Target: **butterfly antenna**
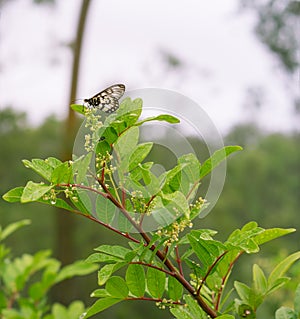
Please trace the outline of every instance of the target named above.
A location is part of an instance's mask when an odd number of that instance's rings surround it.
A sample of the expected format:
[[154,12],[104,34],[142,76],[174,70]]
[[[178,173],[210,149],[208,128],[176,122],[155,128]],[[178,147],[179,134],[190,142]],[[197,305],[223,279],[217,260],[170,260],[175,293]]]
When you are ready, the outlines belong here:
[[73,100],[72,99],[71,104],[73,104],[77,101],[82,101],[83,103],[84,99],[80,98],[78,99]]

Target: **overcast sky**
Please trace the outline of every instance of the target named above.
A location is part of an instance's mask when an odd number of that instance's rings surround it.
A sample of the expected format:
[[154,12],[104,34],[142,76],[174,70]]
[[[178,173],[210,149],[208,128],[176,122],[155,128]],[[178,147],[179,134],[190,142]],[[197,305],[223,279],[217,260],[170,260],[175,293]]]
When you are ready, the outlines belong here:
[[[116,83],[125,83],[128,90],[151,87],[165,88],[175,90],[195,100],[208,114],[223,133],[232,125],[251,117],[259,121],[260,125],[270,130],[285,130],[296,125],[292,112],[291,97],[287,80],[280,69],[276,60],[259,41],[254,34],[255,17],[250,13],[239,13],[237,0],[222,1],[218,0],[207,1],[157,0],[149,1],[100,0],[91,2],[84,42],[78,94],[78,98],[90,97],[107,86]],[[0,23],[0,108],[10,105],[19,110],[27,111],[31,123],[40,123],[47,115],[54,113],[61,117],[66,115],[69,92],[71,68],[71,51],[65,46],[74,38],[81,0],[68,0],[58,1],[56,6],[44,5],[32,5],[30,0],[10,0],[1,10]],[[179,58],[184,64],[176,71],[168,67],[163,61],[161,52],[170,52]],[[246,95],[250,87],[260,92],[262,106],[260,110],[251,107],[254,103]]]

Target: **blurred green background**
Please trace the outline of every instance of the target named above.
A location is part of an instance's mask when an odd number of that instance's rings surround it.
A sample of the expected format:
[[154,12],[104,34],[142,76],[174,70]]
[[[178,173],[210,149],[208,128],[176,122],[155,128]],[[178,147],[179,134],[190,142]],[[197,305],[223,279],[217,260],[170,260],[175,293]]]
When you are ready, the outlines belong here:
[[[236,228],[251,220],[255,220],[263,227],[293,227],[300,230],[299,208],[300,204],[300,169],[299,92],[281,87],[287,96],[286,113],[291,113],[295,121],[291,124],[291,128],[274,127],[267,130],[260,121],[260,115],[264,107],[271,107],[267,101],[261,102],[263,94],[259,86],[254,86],[245,93],[247,104],[241,105],[249,115],[240,123],[231,123],[223,134],[225,145],[236,144],[244,146],[244,151],[230,158],[227,163],[227,176],[225,186],[217,204],[207,217],[196,221],[196,227],[211,228],[217,230],[219,239],[224,239]],[[64,112],[68,113],[66,120],[53,115],[42,120],[37,124],[30,121],[27,112],[18,111],[14,105],[0,103],[0,174],[1,178],[0,191],[1,195],[13,187],[24,185],[27,180],[39,181],[38,177],[25,168],[21,163],[21,159],[43,158],[54,156],[63,159],[71,158],[72,139],[80,122],[66,106]],[[104,229],[83,218],[54,210],[50,207],[36,204],[9,204],[0,199],[0,221],[2,225],[29,217],[32,221],[32,225],[23,229],[10,238],[6,244],[12,247],[14,256],[24,253],[33,253],[40,249],[51,248],[56,256],[65,264],[75,260],[85,258],[92,253],[92,249],[104,243],[120,243],[120,238]],[[269,52],[269,60],[277,61],[283,81],[287,86],[297,80],[299,90],[299,44],[293,25],[300,14],[300,1],[245,1],[235,2],[241,15],[250,10],[255,18],[255,37]],[[299,231],[294,234],[267,244],[259,255],[241,258],[238,270],[234,272],[234,278],[240,281],[249,281],[251,277],[251,262],[258,262],[267,272],[286,255],[300,249]],[[73,43],[69,47],[72,57],[68,62],[71,66],[72,74],[69,86],[69,102],[77,97],[78,71],[82,62],[81,51],[81,42],[84,37],[84,25],[90,1],[84,0],[81,4]],[[52,292],[50,298],[65,303],[75,299],[82,299],[88,304],[92,303],[89,293],[96,288],[96,274],[66,282]],[[157,310],[152,304],[127,302],[104,312],[99,318],[171,318],[167,311]],[[300,265],[292,268],[293,281],[286,290],[276,295],[260,312],[263,318],[272,317],[277,306],[290,304],[292,299],[292,290],[300,280]],[[182,76],[185,64],[170,50],[159,63],[167,75],[177,79]],[[39,1],[29,3],[37,10],[45,10],[42,4],[56,6],[60,1]],[[200,152],[204,149],[202,141],[190,136],[190,143]],[[18,0],[5,1],[1,0],[0,5],[4,8],[18,2]],[[152,155],[158,157],[163,165],[166,160],[159,153]],[[92,46],[91,43],[84,42],[84,46]],[[55,86],[48,91],[56,91]],[[3,58],[0,65],[5,65]]]

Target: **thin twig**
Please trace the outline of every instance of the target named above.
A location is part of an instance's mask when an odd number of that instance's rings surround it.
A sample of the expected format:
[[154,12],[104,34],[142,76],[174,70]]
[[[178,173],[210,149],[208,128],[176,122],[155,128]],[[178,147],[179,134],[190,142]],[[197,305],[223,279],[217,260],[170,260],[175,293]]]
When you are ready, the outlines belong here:
[[179,253],[178,245],[176,245],[175,248],[176,256],[176,260],[178,264],[180,274],[183,276],[184,275],[183,272],[181,259]]
[[201,282],[197,291],[197,295],[201,294],[200,293],[200,291],[202,287],[206,281],[207,278],[212,271],[216,265],[225,254],[229,252],[227,251],[223,252],[220,256],[218,256],[214,262],[209,268],[207,272],[203,278],[202,278]]
[[143,297],[128,297],[124,299],[127,300],[136,300],[149,301],[161,303],[171,305],[171,304],[178,305],[183,305],[185,304],[179,301],[166,302],[165,303],[163,299],[159,298]]
[[[208,305],[205,301],[201,296],[197,294],[194,288],[176,268],[173,264],[170,259],[165,256],[167,255],[159,250],[155,251],[157,246],[153,245],[149,247],[149,249],[156,252],[156,256],[160,259],[173,275],[172,276],[178,280],[182,285],[196,300],[201,308],[209,315],[213,318],[217,317],[217,313],[211,308]],[[101,192],[89,187],[83,185],[73,184],[66,184],[63,186],[75,186],[94,191],[110,200],[114,205],[120,209],[123,214],[144,239],[145,243],[149,245],[151,241],[151,239],[145,232],[141,226],[134,221],[131,217],[129,213],[126,209],[110,192],[104,183],[99,179],[98,180],[99,184],[101,185],[105,193]],[[82,215],[102,225],[106,225],[90,215],[86,215],[82,213]],[[116,232],[129,239],[127,232],[126,234],[119,231]],[[111,230],[111,226],[105,226]]]
[[244,251],[240,251],[236,257],[230,264],[228,269],[225,275],[222,279],[222,281],[218,294],[215,309],[218,310],[220,302],[223,289],[224,289],[225,283],[234,265],[242,254],[244,253]]
[[137,243],[141,243],[139,240],[129,235],[128,233],[122,232],[110,225],[103,222],[91,215],[88,215],[76,210],[72,210],[71,212],[89,219],[97,223],[114,232],[132,241]]
[[171,276],[174,276],[174,273],[166,270],[164,269],[151,264],[149,264],[142,262],[130,262],[130,264],[138,264],[148,267],[156,269],[167,274]]

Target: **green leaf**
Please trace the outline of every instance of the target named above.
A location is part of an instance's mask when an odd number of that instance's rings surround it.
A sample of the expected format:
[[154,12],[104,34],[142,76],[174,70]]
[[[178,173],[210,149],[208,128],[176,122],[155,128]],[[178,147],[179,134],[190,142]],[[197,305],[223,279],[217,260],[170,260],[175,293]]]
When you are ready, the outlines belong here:
[[178,159],[178,163],[182,165],[182,173],[180,187],[180,191],[186,195],[189,199],[194,197],[195,196],[199,186],[201,165],[199,161],[195,155],[191,153],[192,154],[187,154],[182,156]]
[[72,182],[73,180],[73,173],[72,166],[68,163],[70,162],[65,162],[61,164],[54,169],[51,175],[51,182],[56,185],[59,184],[68,184]]
[[120,260],[125,260],[125,257],[127,253],[131,252],[131,250],[127,248],[121,246],[115,245],[102,245],[94,249],[95,250],[100,252],[109,256],[117,257],[119,261]]
[[68,319],[68,315],[66,307],[63,306],[63,305],[56,303],[55,303],[52,308],[52,314],[53,314],[55,319]]
[[296,289],[295,295],[294,306],[296,312],[300,314],[300,285],[299,283]]
[[132,150],[134,150],[138,142],[139,134],[139,129],[136,127],[131,127],[122,134],[116,142],[114,146],[114,148],[117,153],[120,160],[124,159],[127,156],[132,153]]
[[116,212],[118,211],[115,205],[109,200],[100,195],[98,195],[96,199],[96,212],[98,219],[102,222],[106,224],[111,224],[115,217]]
[[218,319],[235,319],[235,317],[231,315],[227,314],[223,315],[222,315],[215,317]]
[[271,273],[268,279],[268,288],[271,289],[274,285],[275,282],[285,274],[295,261],[296,262],[300,257],[300,252],[297,252],[289,256],[279,263]]
[[181,178],[181,172],[184,166],[188,164],[178,164],[178,165],[174,167],[170,170],[165,173],[164,185],[162,189],[164,193],[172,193],[180,188]]
[[26,220],[23,220],[10,224],[7,226],[1,231],[1,227],[0,230],[0,241],[1,241],[5,239],[10,235],[20,228],[25,226],[31,224],[31,221],[28,219],[24,219]]
[[185,294],[185,299],[188,305],[187,307],[185,306],[178,306],[170,309],[170,312],[178,319],[207,319],[207,314],[197,305],[195,301],[193,303],[193,300],[191,296],[187,296],[189,297],[187,299]]
[[204,268],[207,267],[208,267],[212,264],[214,256],[216,252],[214,252],[211,250],[209,245],[206,245],[204,240],[198,239],[197,239],[193,236],[189,234],[188,237],[189,241],[194,253],[196,254],[199,260],[202,264]]
[[109,298],[104,298],[97,301],[90,307],[86,313],[82,318],[88,318],[118,303],[124,299],[119,299],[108,297]]
[[275,314],[275,319],[297,319],[299,318],[297,314],[293,309],[286,307],[282,307],[278,309]]
[[173,301],[177,301],[181,299],[182,297],[183,290],[183,286],[175,278],[171,276],[169,276],[168,279],[168,292],[169,298],[173,300]]
[[243,283],[236,281],[234,282],[234,286],[238,294],[242,301],[243,302],[247,304],[250,302],[250,297],[251,291],[250,287],[249,287]]
[[[181,306],[176,306],[178,307],[171,308],[170,311],[177,319],[197,319],[192,317],[188,311],[185,307]],[[201,317],[198,319],[202,319],[202,317]]]
[[117,139],[118,138],[118,134],[116,130],[113,127],[109,126],[103,126],[98,130],[97,134],[99,137],[100,141],[104,141],[109,145],[113,144]]
[[93,205],[91,201],[91,198],[88,191],[83,189],[77,188],[76,192],[74,189],[73,193],[76,199],[74,201],[73,197],[70,197],[70,200],[75,207],[82,213],[86,214],[87,215],[91,215],[91,213]]
[[85,115],[85,109],[84,105],[80,104],[82,105],[78,104],[71,104],[70,107],[72,109],[76,112],[81,114],[84,115]]
[[38,200],[39,199],[45,194],[53,188],[54,186],[49,185],[45,185],[41,183],[35,183],[31,181],[29,181],[26,185],[23,191],[21,198],[21,203],[25,203]]
[[162,194],[164,201],[159,195],[155,199],[155,206],[152,211],[152,215],[156,222],[161,226],[165,226],[171,224],[175,220],[182,216],[188,216],[189,211],[188,210],[188,205],[185,198],[183,194],[179,192],[176,192],[172,194]]
[[126,127],[129,127],[135,124],[142,112],[142,107],[143,103],[142,99],[138,98],[133,100],[133,101],[129,98],[125,98],[120,105],[120,107],[117,112],[117,120],[122,119],[122,121],[124,121]]
[[68,310],[68,314],[70,319],[76,318],[80,318],[80,315],[84,312],[85,308],[84,303],[82,301],[76,300],[69,305]]
[[22,160],[23,163],[26,168],[30,168],[33,170],[48,181],[50,181],[53,170],[54,169],[52,165],[47,162],[47,160],[37,159],[32,159],[31,161],[27,160]]
[[72,165],[72,170],[73,170],[72,174],[75,175],[76,173],[76,177],[75,179],[77,184],[79,184],[85,181],[87,172],[91,161],[92,155],[93,155],[92,152],[91,152],[86,155],[83,155],[74,161]]
[[21,201],[21,197],[24,189],[24,187],[18,187],[10,190],[1,197],[6,201],[11,203],[15,202],[19,202]]
[[180,120],[177,118],[171,115],[167,114],[162,114],[158,116],[149,117],[135,124],[137,125],[141,125],[146,122],[153,121],[164,121],[173,124],[180,123]]
[[271,286],[269,284],[268,289],[268,290],[267,294],[269,295],[270,294],[287,284],[290,280],[290,278],[286,277],[281,277],[279,278],[273,282]]
[[92,297],[101,298],[107,297],[111,297],[109,293],[104,289],[97,289],[93,291],[90,296]]
[[98,285],[100,286],[104,285],[113,273],[115,269],[115,265],[117,264],[105,264],[98,272]]
[[74,212],[75,209],[65,202],[64,200],[60,198],[56,198],[54,203],[51,199],[43,200],[45,199],[41,198],[38,201],[38,202],[49,205],[57,207],[63,209],[73,212]]
[[52,168],[55,168],[61,164],[63,164],[61,163],[63,162],[58,159],[54,157],[47,157],[49,158],[45,159],[45,162],[49,164]]
[[152,142],[148,142],[148,143],[139,144],[132,153],[129,160],[129,171],[131,171],[133,169],[144,160],[151,150],[153,146],[153,144]]
[[255,253],[259,251],[259,247],[255,241],[254,238],[259,234],[263,232],[264,232],[264,228],[258,227],[256,222],[251,222],[247,224],[241,229],[242,230],[238,229],[234,230],[230,235],[226,243],[226,244],[230,250],[233,247],[243,250],[248,253]]
[[207,317],[196,301],[193,297],[189,295],[185,295],[184,298],[188,306],[189,311],[193,319],[194,318],[205,318]]
[[124,262],[118,262],[120,263],[110,264],[104,265],[98,272],[98,285],[100,286],[104,285],[114,272],[121,268],[128,263]]
[[[122,214],[118,214],[117,219],[117,228],[121,231],[127,233],[129,233],[133,231],[133,226],[130,221],[129,221],[127,217],[126,217]],[[131,214],[129,210],[126,211],[129,211],[129,215],[131,215],[132,219],[134,214]]]
[[271,229],[268,229],[261,233],[255,236],[254,239],[257,244],[260,245],[277,238],[296,231],[294,228],[285,229],[279,228],[275,228]]
[[[130,174],[123,182],[124,186],[127,190],[134,191],[140,191],[144,198],[151,197],[151,196],[156,194],[160,191],[161,187],[161,184],[160,179],[155,176],[150,170],[149,165],[139,164],[138,166],[133,169],[130,173]],[[122,178],[122,176],[119,177]]]
[[164,292],[165,288],[166,274],[163,272],[153,268],[149,267],[147,271],[147,287],[150,294],[155,298],[161,298]]
[[262,294],[265,294],[267,290],[267,280],[261,268],[256,264],[254,264],[253,267],[253,279],[255,291]]
[[126,282],[129,289],[132,294],[138,297],[140,297],[144,296],[145,290],[145,275],[144,270],[142,266],[138,264],[130,264],[127,269],[126,274]]
[[107,263],[111,263],[122,262],[123,260],[121,258],[106,254],[100,253],[95,253],[91,255],[86,259],[86,262],[91,263],[100,263],[104,262]]
[[78,261],[73,263],[62,268],[60,272],[57,274],[55,282],[57,283],[69,278],[71,278],[75,276],[81,276],[89,274],[97,270],[99,266],[91,264],[84,261]]
[[113,276],[108,279],[105,286],[106,290],[112,297],[117,298],[121,298],[125,299],[128,296],[129,290],[125,281],[122,277],[117,276]]
[[111,147],[109,143],[105,140],[101,140],[97,143],[96,150],[96,154],[99,154],[106,155],[106,154],[111,152]]
[[34,301],[38,301],[46,294],[46,290],[47,290],[42,283],[43,282],[36,282],[30,286],[29,289],[29,295]]
[[[52,308],[51,315],[46,315],[48,316],[43,317],[43,319],[69,319],[80,318],[81,314],[84,312],[85,308],[83,302],[79,301],[74,301],[68,306],[70,307],[66,307],[60,304],[56,303],[52,306]],[[35,317],[33,318],[32,316],[32,319],[36,319]]]
[[232,153],[238,151],[242,150],[242,147],[238,146],[227,146],[217,151],[210,157],[210,158],[203,163],[200,172],[200,177],[201,179],[205,176],[207,175],[224,160]]

